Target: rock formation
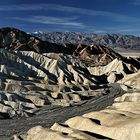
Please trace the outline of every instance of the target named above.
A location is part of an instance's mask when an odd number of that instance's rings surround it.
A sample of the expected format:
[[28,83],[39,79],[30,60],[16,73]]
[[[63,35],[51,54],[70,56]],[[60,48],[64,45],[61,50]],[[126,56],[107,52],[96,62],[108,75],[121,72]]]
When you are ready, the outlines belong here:
[[115,99],[115,103],[111,106],[110,106],[103,110],[94,112],[90,112],[85,114],[81,116],[77,116],[69,119],[63,123],[62,124],[58,123],[56,123],[50,128],[44,128],[40,126],[37,126],[32,128],[25,134],[20,136],[16,135],[14,136],[14,140],[19,140],[17,139],[22,138],[28,140],[38,140],[36,139],[45,140],[61,139],[68,140],[89,140],[106,139],[127,140],[125,139],[132,140],[136,140],[140,139],[140,112],[139,108],[140,104],[140,92],[135,92],[133,93],[127,93]]
[[[10,138],[14,134],[21,132],[21,134],[14,135],[14,139],[19,139],[23,136],[27,138],[27,140],[40,139],[101,139],[126,139],[127,137],[131,139],[139,136],[134,131],[140,127],[136,124],[140,122],[138,118],[139,114],[138,110],[139,104],[139,91],[140,83],[139,79],[140,73],[140,58],[129,58],[123,57],[119,54],[111,49],[101,45],[91,44],[93,45],[73,44],[57,44],[41,40],[38,38],[17,29],[9,28],[0,29],[0,108],[0,139]],[[49,127],[52,126],[51,128],[36,127],[31,129],[30,128],[37,125],[41,125]],[[96,111],[103,109],[108,106],[112,106],[101,111]],[[25,136],[22,132],[29,130]],[[124,94],[126,92],[130,93],[135,92],[134,94]],[[135,128],[131,133],[131,127]],[[123,95],[123,96],[116,99],[116,97]],[[115,103],[112,105],[112,104],[115,99]],[[110,122],[111,118],[114,121]],[[87,128],[85,124],[89,125]]]

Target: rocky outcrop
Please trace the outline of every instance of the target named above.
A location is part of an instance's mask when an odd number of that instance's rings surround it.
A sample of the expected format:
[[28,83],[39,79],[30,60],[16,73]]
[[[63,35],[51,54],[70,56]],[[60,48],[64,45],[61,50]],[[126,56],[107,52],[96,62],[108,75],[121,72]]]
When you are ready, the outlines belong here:
[[[0,88],[2,92],[0,93],[1,99],[1,111],[1,118],[10,118],[28,116],[33,116],[41,106],[42,107],[46,105],[69,106],[74,105],[92,98],[100,97],[107,94],[105,88],[102,88],[98,85],[117,82],[117,81],[122,79],[126,74],[137,72],[139,68],[130,61],[126,62],[118,58],[120,57],[116,53],[112,53],[112,58],[118,57],[111,62],[105,66],[97,65],[99,61],[95,63],[91,58],[91,62],[90,63],[94,65],[88,65],[79,56],[83,50],[81,45],[77,50],[77,56],[73,56],[64,54],[46,53],[40,54],[33,51],[9,51],[4,49],[0,49],[0,77],[1,79],[0,84]],[[108,57],[111,52],[110,49],[103,48],[103,49],[98,46],[91,46],[91,52],[87,50],[87,56],[83,56],[86,57],[92,57],[92,53],[96,53],[97,57],[100,56],[97,50],[99,50],[103,53],[108,53]],[[92,47],[96,49],[96,52],[92,51]],[[100,90],[94,90],[99,86]],[[138,64],[139,64],[139,60],[135,60]]]
[[116,58],[121,59],[123,59],[123,57],[119,54],[115,52],[111,49],[104,46],[98,45],[94,45],[88,46],[79,44],[77,47],[77,48],[74,53],[74,56],[80,56],[81,58],[82,63],[84,61],[87,66],[97,66],[106,65],[110,62]]
[[63,123],[62,124],[56,123],[50,128],[44,128],[40,126],[37,126],[32,128],[24,135],[15,135],[14,138],[16,140],[19,138],[22,138],[28,140],[34,140],[38,139],[43,140],[64,139],[73,140],[87,140],[106,139],[127,140],[125,139],[132,140],[138,140],[140,137],[139,132],[140,134],[140,113],[139,109],[140,103],[140,92],[137,92],[133,93],[127,93],[115,99],[115,103],[111,106],[110,106],[103,110],[94,112],[90,112],[85,114],[81,116],[77,116],[69,119]]
[[[0,108],[0,139],[8,138],[12,135],[21,131],[26,131],[32,127],[37,125],[50,126],[55,122],[58,122],[50,128],[36,127],[28,131],[28,135],[16,135],[14,139],[55,139],[115,139],[115,138],[119,139],[134,138],[138,136],[132,129],[130,132],[130,128],[138,129],[137,123],[139,123],[138,114],[139,99],[138,95],[139,85],[139,80],[140,58],[126,58],[108,48],[101,45],[65,44],[62,45],[43,41],[17,29],[9,28],[0,29]],[[114,104],[110,107],[102,111],[98,111],[112,104],[115,98],[122,95],[125,91],[129,92],[132,91],[137,93],[132,94],[128,94],[116,99]],[[63,122],[67,120],[64,124],[57,124]],[[82,116],[74,117],[78,115],[84,115]],[[98,112],[90,112],[95,110]],[[110,122],[111,118],[114,121]],[[75,118],[68,119],[71,117]]]
[[45,42],[40,40],[40,39],[30,35],[20,30],[13,28],[12,28],[6,27],[8,28],[4,28],[0,29],[0,48],[1,48],[11,51],[33,51],[38,53],[49,52],[54,52],[59,53],[60,51],[64,52],[66,51],[62,49],[65,48],[61,45],[59,45],[52,43],[50,43],[46,41]]
[[117,82],[128,87],[134,90],[140,90],[140,70],[135,73],[131,74],[130,74],[126,76],[122,79],[119,81]]
[[16,51],[12,52],[2,49],[0,51],[0,61],[1,65],[0,68],[0,75],[1,79],[0,84],[0,88],[2,92],[0,93],[1,97],[1,118],[9,118],[25,116],[31,116],[41,107],[45,105],[49,105],[70,106],[76,104],[82,101],[90,99],[95,97],[99,97],[107,93],[104,93],[104,88],[100,88],[99,90],[95,90],[98,85],[103,84],[107,84],[108,83],[107,79],[107,75],[100,75],[98,76],[93,74],[88,70],[89,68],[85,66],[81,63],[72,57],[68,55],[50,53],[44,54],[40,54],[30,51]]

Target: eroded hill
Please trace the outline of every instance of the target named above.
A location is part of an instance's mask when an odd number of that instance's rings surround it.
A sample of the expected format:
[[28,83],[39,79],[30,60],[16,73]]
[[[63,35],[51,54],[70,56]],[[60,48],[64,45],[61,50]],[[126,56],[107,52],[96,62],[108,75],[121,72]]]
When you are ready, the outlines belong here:
[[[1,129],[0,135],[4,138],[10,138],[12,135],[21,131],[26,131],[30,128],[39,124],[50,127],[54,122],[63,122],[69,118],[96,110],[102,109],[112,104],[115,98],[122,95],[125,92],[137,92],[139,89],[139,80],[140,58],[125,58],[111,49],[101,45],[65,44],[63,43],[62,45],[44,41],[17,29],[9,28],[0,29],[0,102],[0,131]],[[107,134],[105,137],[114,138]],[[78,130],[78,133],[87,135]],[[39,127],[39,130],[44,131],[44,129]],[[54,130],[47,129],[50,133]],[[45,135],[50,135],[46,132],[45,130]]]

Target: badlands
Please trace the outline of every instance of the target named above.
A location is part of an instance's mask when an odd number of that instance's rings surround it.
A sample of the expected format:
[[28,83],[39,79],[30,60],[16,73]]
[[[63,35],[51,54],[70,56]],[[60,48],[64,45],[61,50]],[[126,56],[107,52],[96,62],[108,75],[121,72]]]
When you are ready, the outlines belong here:
[[7,140],[11,139],[16,140],[85,140],[103,139],[132,140],[140,140],[140,61],[140,57],[127,57],[123,56],[109,48],[102,45],[94,44],[90,45],[76,44],[60,44],[43,41],[38,38],[17,29],[11,28],[0,29],[0,110],[0,140]]

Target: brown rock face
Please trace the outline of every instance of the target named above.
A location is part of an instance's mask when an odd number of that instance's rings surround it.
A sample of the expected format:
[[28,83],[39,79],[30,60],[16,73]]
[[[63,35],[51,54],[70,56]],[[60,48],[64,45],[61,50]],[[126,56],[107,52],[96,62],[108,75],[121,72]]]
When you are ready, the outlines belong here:
[[70,45],[71,49],[71,52],[70,50],[68,51],[66,47],[53,43],[48,43],[50,42],[40,40],[40,39],[30,35],[24,32],[14,28],[3,28],[1,29],[0,30],[0,48],[3,48],[7,50],[14,51],[33,51],[39,53],[45,53],[49,52],[60,53],[66,53],[71,54],[73,51],[73,49]]
[[80,56],[81,58],[85,59],[87,64],[89,65],[93,65],[90,63],[94,63],[95,64],[96,62],[96,65],[105,65],[112,61],[112,60],[116,58],[121,59],[122,57],[121,55],[115,52],[111,49],[101,45],[94,45],[88,46],[79,44],[73,54],[76,56]]

